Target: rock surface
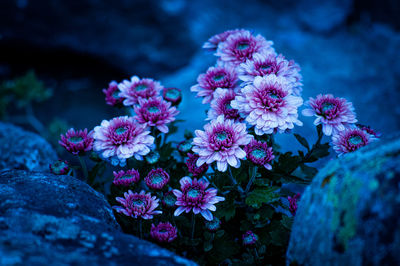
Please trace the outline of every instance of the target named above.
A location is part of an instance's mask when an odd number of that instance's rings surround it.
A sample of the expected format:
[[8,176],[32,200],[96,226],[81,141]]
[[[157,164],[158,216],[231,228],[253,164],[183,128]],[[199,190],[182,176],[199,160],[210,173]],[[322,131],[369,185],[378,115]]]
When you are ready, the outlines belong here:
[[193,265],[195,264],[153,244],[122,233],[115,219],[111,208],[103,196],[84,183],[70,176],[57,176],[50,174],[18,170],[0,171],[0,265]]
[[323,169],[318,174],[302,196],[294,223],[287,255],[288,264],[309,265],[351,265],[355,266],[368,265],[400,265],[400,155],[400,138],[398,137],[392,140],[384,142],[383,141],[337,160],[333,160]]
[[48,142],[38,135],[34,133],[26,131],[19,127],[6,123],[0,122],[0,169],[17,169],[35,171],[42,171],[49,172],[49,164],[58,158],[56,153]]

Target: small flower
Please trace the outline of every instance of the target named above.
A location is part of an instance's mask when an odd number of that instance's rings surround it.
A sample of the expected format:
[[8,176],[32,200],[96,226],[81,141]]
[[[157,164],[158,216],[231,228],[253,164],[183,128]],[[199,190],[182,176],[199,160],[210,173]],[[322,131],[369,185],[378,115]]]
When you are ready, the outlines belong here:
[[154,137],[150,136],[150,131],[145,130],[145,126],[135,123],[133,117],[124,116],[120,116],[109,121],[103,120],[100,126],[96,126],[94,129],[94,150],[101,153],[104,158],[109,158],[112,160],[116,160],[124,162],[129,158],[133,156],[138,160],[142,160],[144,155],[148,154],[154,142]]
[[113,183],[113,184],[117,186],[130,186],[131,184],[136,183],[139,181],[140,177],[139,173],[137,170],[133,169],[125,171],[123,170],[117,171],[119,172],[113,171],[114,178]]
[[185,163],[188,168],[188,170],[192,175],[194,177],[201,177],[208,169],[208,165],[206,164],[204,164],[199,167],[196,166],[197,161],[199,157],[197,154],[193,154],[189,153],[187,154],[188,158]]
[[159,190],[160,190],[169,182],[170,178],[169,174],[161,168],[156,168],[158,169],[152,169],[145,178],[145,182],[148,187],[152,189]]
[[232,34],[230,34],[225,41],[220,43],[218,47],[217,51],[215,55],[219,57],[221,61],[228,63],[234,66],[238,66],[242,63],[246,62],[247,59],[253,59],[253,55],[257,53],[270,54],[275,54],[275,51],[272,46],[274,42],[265,40],[261,35],[254,36],[248,31],[242,31]]
[[68,162],[64,160],[58,160],[53,163],[54,164],[49,164],[49,166],[50,172],[56,175],[64,175],[68,173],[70,169],[69,166]]
[[176,88],[165,88],[163,91],[163,97],[165,101],[171,102],[172,106],[178,106],[182,99],[182,93],[180,89]]
[[186,154],[187,153],[192,149],[193,145],[192,144],[192,140],[190,139],[186,139],[188,140],[185,140],[179,143],[177,147],[178,151],[182,154]]
[[235,99],[236,94],[234,90],[225,89],[217,88],[214,93],[213,95],[213,99],[211,102],[211,107],[208,112],[208,118],[205,120],[212,120],[216,119],[219,115],[223,115],[227,119],[231,119],[240,122],[244,120],[240,115],[237,109],[232,108],[231,103],[231,101]]
[[170,208],[174,207],[177,199],[176,198],[172,191],[170,191],[165,193],[164,193],[162,201],[163,206]]
[[153,164],[157,163],[160,158],[160,154],[156,151],[151,151],[145,158],[146,160],[149,164]]
[[160,97],[152,98],[147,100],[143,99],[139,99],[139,106],[135,106],[134,110],[136,114],[135,118],[139,123],[144,124],[151,127],[155,126],[159,130],[164,133],[168,133],[169,130],[166,124],[173,122],[175,120],[175,116],[180,113],[175,107],[171,107],[171,103],[165,101]]
[[381,137],[381,133],[377,132],[368,126],[360,124],[356,124],[356,126],[370,135],[376,138],[380,138]]
[[332,142],[333,148],[338,154],[339,157],[346,153],[353,152],[377,139],[363,130],[358,128],[347,128],[344,130],[339,132],[339,133],[332,136]]
[[206,229],[212,232],[216,232],[220,227],[221,223],[220,219],[219,219],[216,217],[215,217],[210,221],[206,221],[205,224]]
[[225,120],[222,115],[204,126],[205,131],[197,130],[195,132],[196,136],[193,140],[194,147],[191,149],[199,155],[196,165],[198,168],[205,163],[210,164],[215,161],[217,162],[217,167],[219,171],[224,172],[227,170],[228,164],[237,169],[240,165],[240,160],[245,158],[246,154],[240,146],[249,144],[253,137],[247,133],[245,123],[237,123],[232,120]]
[[119,213],[135,218],[152,219],[154,215],[163,213],[161,212],[163,211],[155,210],[159,205],[159,200],[154,196],[152,197],[150,193],[145,194],[145,191],[142,190],[140,193],[134,193],[130,190],[124,193],[124,198],[120,197],[116,197],[116,201],[120,203],[124,207],[118,206],[113,206],[113,208]]
[[165,242],[169,243],[176,239],[177,237],[177,231],[176,227],[172,226],[169,222],[164,222],[166,223],[160,223],[156,226],[152,224],[150,233],[151,237],[159,242]]
[[192,179],[186,176],[180,180],[181,187],[181,191],[176,189],[173,190],[174,195],[177,197],[176,205],[179,206],[174,213],[175,216],[179,216],[184,210],[187,213],[191,211],[195,214],[201,213],[201,214],[207,221],[211,221],[214,218],[211,212],[216,210],[215,204],[221,201],[225,201],[224,197],[217,196],[217,189],[213,188],[206,189],[209,185],[208,181],[202,180]]
[[314,125],[322,124],[322,130],[325,135],[330,136],[346,129],[349,125],[357,122],[356,115],[354,112],[354,108],[351,102],[347,102],[347,100],[343,98],[334,98],[333,94],[322,95],[320,94],[314,99],[310,97],[309,101],[306,103],[310,108],[302,110],[302,114],[305,116],[315,116],[317,117],[314,122]]
[[200,74],[197,79],[198,84],[191,87],[191,92],[197,92],[197,97],[204,97],[202,103],[210,103],[213,99],[213,95],[214,91],[218,88],[231,89],[235,89],[237,86],[238,79],[236,71],[233,67],[227,66],[218,66],[214,67],[210,67],[205,74]]
[[244,247],[245,246],[251,246],[255,244],[258,240],[258,236],[251,231],[247,231],[246,233],[242,235],[242,239]]
[[122,105],[124,98],[119,96],[120,91],[118,88],[118,83],[114,81],[111,81],[109,84],[107,89],[103,89],[103,93],[107,96],[106,97],[105,99],[107,104],[113,106],[122,106]]
[[146,78],[141,79],[136,76],[132,76],[130,81],[126,80],[117,85],[121,93],[118,95],[124,99],[123,104],[126,106],[132,106],[137,104],[140,98],[144,99],[148,99],[152,97],[156,97],[159,96],[163,88],[163,87],[159,82],[152,79]]
[[294,124],[301,126],[302,122],[298,120],[298,107],[303,104],[302,98],[297,96],[292,95],[292,88],[283,77],[276,77],[274,74],[262,77],[255,77],[253,84],[250,84],[241,89],[241,91],[231,103],[232,107],[239,110],[243,114],[247,115],[246,120],[249,124],[255,126],[254,130],[257,135],[270,134],[277,132],[281,133],[294,128]]
[[86,152],[91,150],[93,146],[93,133],[92,131],[88,133],[87,129],[76,131],[75,129],[71,128],[66,132],[65,136],[61,134],[61,139],[58,143],[65,148],[68,152],[70,152],[75,155],[80,155]]
[[296,194],[292,197],[288,196],[289,205],[289,209],[292,215],[294,216],[296,214],[297,208],[297,203],[300,198],[300,194],[298,193]]
[[269,163],[276,157],[273,154],[272,148],[268,146],[266,142],[256,141],[258,140],[252,140],[249,144],[244,147],[244,149],[247,155],[247,158],[252,162],[257,165],[263,166],[267,169],[271,171],[272,167]]
[[236,29],[234,30],[229,30],[219,34],[217,34],[211,37],[208,41],[203,44],[202,48],[212,51],[216,51],[219,44],[225,41],[231,34],[240,33],[240,32],[245,33],[246,31],[247,30],[240,29]]

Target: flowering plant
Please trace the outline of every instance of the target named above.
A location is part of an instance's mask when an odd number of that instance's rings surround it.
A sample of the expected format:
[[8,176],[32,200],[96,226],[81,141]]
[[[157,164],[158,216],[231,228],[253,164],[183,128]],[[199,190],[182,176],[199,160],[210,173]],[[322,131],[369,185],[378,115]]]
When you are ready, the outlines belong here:
[[[244,29],[227,31],[212,37],[202,46],[217,55],[217,62],[197,78],[197,83],[190,88],[209,108],[203,129],[185,133],[185,139],[178,141],[167,140],[169,136],[177,131],[178,106],[182,99],[180,90],[176,88],[164,88],[160,82],[135,76],[122,82],[112,82],[103,91],[106,96],[106,103],[115,107],[127,109],[127,115],[103,121],[91,131],[70,129],[61,139],[60,144],[79,158],[87,183],[106,194],[124,231],[155,242],[184,256],[194,259],[201,264],[283,264],[291,228],[301,190],[290,184],[309,184],[318,171],[312,164],[330,154],[331,147],[341,156],[365,146],[379,137],[371,128],[357,124],[356,116],[352,104],[345,99],[327,95],[319,95],[306,101],[307,109],[299,110],[303,104],[300,65],[275,52],[272,41]],[[293,132],[295,127],[303,125],[300,115],[317,117],[314,122],[316,129],[315,143],[310,145],[307,139]],[[296,153],[278,145],[274,138],[279,134],[292,134],[302,148]],[[87,154],[92,161],[90,172],[86,168]],[[113,175],[103,174],[108,165]],[[325,135],[332,139],[331,144],[323,141]]]

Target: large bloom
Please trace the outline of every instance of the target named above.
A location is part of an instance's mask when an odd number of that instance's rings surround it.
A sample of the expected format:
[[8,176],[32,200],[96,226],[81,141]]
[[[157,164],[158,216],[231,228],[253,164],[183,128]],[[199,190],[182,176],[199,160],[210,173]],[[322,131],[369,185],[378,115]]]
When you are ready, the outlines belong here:
[[218,170],[223,172],[227,170],[228,164],[237,169],[240,165],[240,159],[245,158],[246,154],[240,146],[248,144],[252,139],[252,136],[247,133],[245,123],[237,123],[232,120],[226,120],[222,115],[204,126],[205,131],[197,130],[195,132],[196,136],[193,140],[194,147],[191,149],[199,155],[196,165],[199,167],[205,163],[210,164],[216,160]]
[[126,80],[117,85],[121,92],[118,96],[125,98],[123,102],[124,106],[131,106],[137,104],[140,98],[149,99],[149,98],[159,96],[163,88],[163,87],[159,82],[152,79],[146,78],[141,79],[136,76],[132,76],[130,81]]
[[158,169],[152,169],[145,178],[145,182],[148,187],[152,189],[159,190],[161,189],[169,182],[170,178],[169,174],[161,168],[156,168]]
[[133,117],[124,116],[116,117],[109,121],[105,120],[102,121],[100,126],[96,126],[94,129],[94,150],[101,153],[104,158],[116,158],[123,163],[128,158],[133,156],[138,160],[142,160],[144,155],[148,154],[150,152],[150,148],[154,142],[154,137],[150,136],[150,131],[145,130],[145,126],[135,123]]
[[217,34],[211,37],[208,41],[203,44],[202,48],[212,51],[218,50],[217,49],[218,45],[223,42],[232,34],[238,33],[240,32],[244,33],[248,30],[238,29],[234,29],[236,30],[231,30],[225,31],[219,34]]
[[215,204],[221,201],[225,201],[224,197],[217,196],[217,189],[213,188],[206,189],[209,185],[208,181],[202,180],[192,179],[186,176],[180,180],[181,187],[181,191],[176,189],[173,190],[174,195],[177,197],[176,205],[179,206],[174,213],[175,216],[179,216],[184,210],[187,213],[191,211],[195,214],[201,213],[201,214],[206,220],[210,221],[214,218],[211,212],[216,210]]
[[215,67],[210,67],[205,74],[200,74],[197,79],[198,84],[191,87],[191,92],[197,92],[197,97],[204,97],[202,103],[209,103],[212,101],[214,92],[217,88],[234,89],[237,87],[237,83],[238,79],[236,71],[233,67],[220,65]]
[[232,90],[217,88],[214,93],[213,98],[211,102],[211,107],[208,112],[208,118],[205,120],[212,120],[216,119],[219,115],[224,115],[225,119],[230,119],[238,121],[243,121],[243,119],[240,115],[237,109],[232,108],[231,103],[231,101],[235,99],[236,94],[234,90]]
[[249,144],[244,147],[244,149],[247,155],[247,158],[252,162],[257,165],[263,166],[267,169],[271,171],[272,167],[270,163],[275,157],[273,154],[272,148],[268,146],[266,142],[256,141],[258,140],[252,140]]
[[109,84],[107,89],[103,89],[103,93],[107,96],[106,97],[105,99],[107,104],[113,106],[117,106],[122,105],[124,98],[123,98],[119,96],[120,91],[118,88],[118,83],[115,81],[111,81]]
[[257,53],[271,54],[275,54],[275,51],[272,46],[274,42],[265,40],[261,35],[254,36],[248,31],[241,31],[236,33],[229,35],[225,41],[220,43],[218,47],[217,51],[215,55],[219,57],[221,61],[237,66],[242,63],[246,62],[247,59],[253,59],[253,55]]
[[351,124],[357,122],[356,115],[352,103],[343,98],[336,98],[331,94],[323,95],[319,94],[315,99],[310,97],[309,101],[306,103],[310,108],[302,110],[302,114],[305,116],[315,116],[317,117],[314,122],[314,125],[322,124],[322,129],[324,134],[328,136],[338,133],[340,131],[342,131]]
[[253,82],[256,76],[264,76],[274,74],[274,75],[283,77],[290,83],[293,88],[293,95],[300,96],[302,88],[301,89],[302,83],[301,84],[302,77],[300,73],[300,66],[292,60],[289,61],[285,59],[283,55],[267,54],[261,54],[257,53],[259,54],[254,54],[252,60],[248,59],[245,63],[242,63],[238,69],[239,78],[247,84]]
[[134,110],[136,114],[135,118],[138,122],[147,126],[153,126],[157,127],[160,131],[167,134],[169,130],[166,124],[174,121],[176,115],[180,113],[175,107],[171,107],[171,103],[164,101],[161,97],[157,97],[146,100],[147,99],[138,99],[139,105],[134,107]]
[[138,171],[134,169],[131,169],[126,171],[122,170],[118,171],[119,172],[114,171],[113,173],[114,177],[113,184],[117,186],[129,186],[134,183],[138,182],[140,178],[139,172]]
[[159,200],[154,196],[152,197],[150,193],[145,194],[145,191],[142,190],[140,193],[134,193],[130,190],[124,193],[124,198],[120,197],[116,197],[116,201],[123,205],[121,206],[113,206],[113,208],[119,213],[135,218],[152,219],[154,215],[163,213],[161,212],[163,211],[155,210],[159,205]]
[[298,107],[303,104],[302,98],[297,96],[292,95],[292,88],[283,77],[278,77],[274,75],[269,75],[262,77],[255,77],[253,84],[250,84],[241,89],[241,93],[231,102],[232,107],[247,115],[246,120],[249,124],[255,126],[255,131],[256,135],[271,134],[278,131],[283,132],[294,127],[294,124],[301,126],[302,122],[298,120]]
[[188,168],[188,170],[193,176],[194,177],[201,177],[208,169],[208,165],[206,164],[204,164],[199,167],[198,168],[196,164],[199,157],[199,155],[195,154],[187,153],[188,158],[185,163]]
[[176,227],[175,227],[168,222],[164,222],[166,223],[160,223],[156,226],[152,224],[150,232],[151,237],[159,242],[167,242],[167,243],[171,242],[175,239],[177,238],[177,231]]
[[71,128],[66,132],[65,136],[61,134],[61,139],[58,143],[65,148],[68,152],[70,152],[75,155],[82,154],[86,152],[91,150],[93,146],[93,131],[92,131],[88,133],[87,129],[76,131],[75,129]]
[[332,135],[332,142],[333,148],[338,154],[339,157],[346,153],[353,152],[377,139],[374,136],[369,134],[363,130],[355,127],[351,127],[339,132],[340,133]]

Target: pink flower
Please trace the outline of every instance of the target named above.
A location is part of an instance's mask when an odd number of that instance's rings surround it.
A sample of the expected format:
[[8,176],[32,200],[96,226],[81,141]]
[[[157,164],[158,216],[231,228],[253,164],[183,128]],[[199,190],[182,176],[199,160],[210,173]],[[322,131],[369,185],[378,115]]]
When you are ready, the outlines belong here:
[[332,136],[332,142],[333,148],[338,154],[338,156],[342,156],[344,154],[355,151],[362,147],[367,145],[376,139],[375,137],[369,134],[363,130],[355,127],[347,128]]
[[161,168],[156,168],[158,169],[152,169],[145,178],[145,182],[148,187],[152,189],[159,190],[160,190],[169,182],[170,178],[169,174]]
[[67,174],[70,169],[69,166],[68,162],[64,160],[60,160],[60,159],[56,161],[52,164],[49,164],[49,166],[50,172],[56,175],[63,175]]
[[242,237],[243,245],[246,246],[251,246],[255,244],[258,240],[258,236],[251,231],[250,230],[243,234]]
[[219,57],[221,61],[237,66],[244,62],[248,59],[253,59],[253,55],[257,53],[270,54],[275,54],[275,50],[272,48],[273,42],[265,40],[261,35],[254,36],[248,31],[242,31],[229,35],[225,41],[220,43],[218,47],[217,51],[215,55]]
[[292,215],[294,216],[296,214],[297,210],[297,203],[300,198],[300,194],[298,193],[292,197],[288,196],[289,205],[289,209]]
[[196,166],[197,161],[199,157],[197,154],[193,154],[189,153],[187,154],[188,158],[185,163],[188,168],[188,170],[192,175],[194,177],[201,177],[208,169],[208,165],[206,164],[204,164],[199,167]]
[[237,169],[240,165],[240,159],[245,158],[246,154],[240,146],[249,144],[253,137],[247,133],[245,123],[237,123],[232,120],[225,120],[222,115],[204,126],[205,131],[197,130],[195,132],[196,136],[193,140],[194,147],[191,149],[199,155],[196,165],[199,167],[205,163],[210,164],[216,161],[218,170],[224,172],[227,170],[228,164]]
[[123,102],[124,106],[132,106],[138,103],[139,98],[150,99],[148,98],[159,96],[163,88],[163,87],[159,82],[152,79],[146,78],[141,79],[136,76],[132,76],[130,81],[126,80],[117,85],[121,92],[118,96],[125,98]]
[[116,158],[123,164],[129,158],[133,156],[138,160],[142,160],[144,155],[148,154],[150,152],[150,148],[154,142],[154,137],[150,136],[150,131],[145,130],[145,125],[140,125],[134,122],[133,117],[124,116],[120,116],[109,121],[103,120],[100,126],[96,126],[94,129],[94,150],[101,153],[104,158]]
[[197,79],[198,84],[191,87],[191,92],[197,92],[197,97],[204,97],[202,103],[210,103],[213,99],[213,93],[217,88],[234,89],[237,87],[237,83],[238,79],[237,74],[235,69],[229,66],[217,66],[215,67],[210,67],[205,74],[200,74]]
[[343,98],[334,98],[333,94],[322,95],[320,94],[314,99],[310,97],[309,101],[306,103],[310,108],[302,110],[302,114],[305,116],[315,116],[317,117],[314,122],[314,125],[322,124],[322,130],[325,135],[329,136],[333,134],[336,134],[340,131],[342,131],[351,124],[357,122],[356,115],[354,112],[354,108],[351,102],[347,102],[347,100]]
[[377,132],[368,126],[360,124],[356,124],[356,126],[370,135],[376,138],[380,138],[381,137],[381,133]]
[[120,91],[118,88],[118,83],[114,81],[111,81],[109,84],[107,89],[103,89],[103,93],[107,96],[106,97],[105,99],[107,104],[113,106],[118,106],[122,105],[124,98],[123,98],[119,96]]
[[163,211],[155,210],[159,205],[159,200],[154,196],[152,197],[150,193],[145,194],[145,191],[143,190],[139,193],[134,193],[130,190],[124,193],[124,198],[120,197],[116,197],[116,201],[123,205],[121,206],[113,206],[113,208],[119,213],[135,218],[152,219],[154,215],[163,213],[161,212]]
[[211,212],[216,210],[215,204],[221,201],[225,201],[224,197],[217,196],[217,189],[213,188],[206,189],[209,185],[208,181],[202,180],[192,179],[186,176],[180,180],[181,187],[181,191],[176,189],[173,190],[174,195],[177,197],[176,205],[179,206],[174,213],[175,216],[179,216],[184,210],[187,213],[191,211],[195,214],[199,213],[208,221],[210,221],[214,218]]
[[256,135],[271,134],[278,131],[281,133],[294,128],[294,124],[301,126],[302,122],[298,120],[298,107],[303,104],[302,98],[297,96],[292,95],[292,88],[283,77],[276,77],[274,74],[262,77],[255,77],[253,84],[250,84],[241,89],[241,93],[231,102],[232,107],[239,110],[243,114],[247,115],[246,120],[249,124],[255,126],[255,131]]
[[211,102],[211,107],[208,112],[208,118],[205,120],[212,120],[216,119],[219,115],[223,115],[227,119],[231,119],[240,122],[244,120],[240,115],[237,109],[233,109],[231,105],[231,101],[235,99],[236,94],[234,90],[232,90],[217,88],[214,93],[213,98]]
[[150,232],[151,237],[159,242],[165,242],[169,243],[176,239],[177,237],[177,231],[176,227],[172,226],[169,222],[164,222],[166,223],[160,223],[156,226],[152,224]]
[[134,183],[138,182],[140,178],[139,172],[138,171],[134,169],[131,169],[126,171],[122,170],[118,171],[119,172],[113,171],[114,178],[113,183],[113,184],[117,186],[129,186]]
[[91,150],[93,146],[93,133],[92,131],[88,133],[86,128],[83,130],[75,131],[75,129],[71,128],[66,132],[65,136],[61,134],[61,139],[58,143],[65,148],[68,152],[70,152],[75,155],[79,155]]
[[247,155],[247,158],[252,162],[257,165],[263,166],[267,169],[271,171],[272,167],[269,163],[276,157],[273,154],[272,148],[268,146],[266,142],[256,141],[258,140],[252,140],[249,144],[244,147],[244,149]]
[[175,107],[171,107],[171,103],[165,101],[160,97],[156,98],[152,98],[147,100],[145,99],[139,99],[139,106],[135,106],[134,110],[136,114],[135,118],[139,123],[144,124],[151,127],[155,126],[159,130],[164,133],[168,133],[170,131],[166,125],[167,124],[174,121],[176,115],[180,113]]
[[172,106],[178,106],[182,99],[182,93],[180,89],[176,88],[165,88],[163,91],[163,97],[165,101],[171,102]]
[[220,43],[225,41],[231,34],[240,33],[244,33],[248,31],[241,29],[236,29],[234,30],[229,30],[213,36],[206,42],[204,44],[202,47],[203,48],[211,51],[215,51]]
[[283,77],[290,83],[293,88],[293,95],[300,96],[302,89],[302,82],[301,84],[302,77],[300,73],[300,66],[293,61],[294,60],[289,61],[284,58],[281,54],[277,56],[274,54],[254,54],[252,59],[248,59],[245,63],[242,63],[238,69],[239,78],[247,84],[253,82],[256,76],[264,76],[273,74],[279,77]]

